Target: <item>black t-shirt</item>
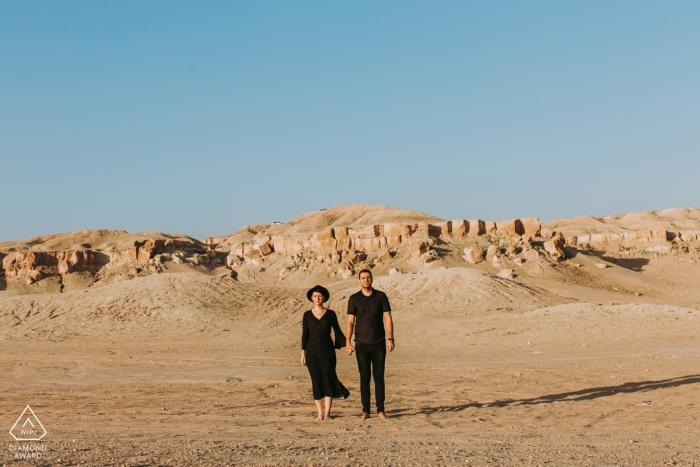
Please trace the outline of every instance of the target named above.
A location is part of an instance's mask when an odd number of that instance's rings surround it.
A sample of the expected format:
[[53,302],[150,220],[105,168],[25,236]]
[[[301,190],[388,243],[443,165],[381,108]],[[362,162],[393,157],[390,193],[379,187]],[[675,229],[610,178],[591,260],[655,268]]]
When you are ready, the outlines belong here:
[[385,335],[383,313],[391,311],[388,299],[385,293],[374,289],[370,296],[366,296],[360,291],[350,296],[348,303],[347,315],[355,315],[355,342],[361,344],[375,344],[384,341]]

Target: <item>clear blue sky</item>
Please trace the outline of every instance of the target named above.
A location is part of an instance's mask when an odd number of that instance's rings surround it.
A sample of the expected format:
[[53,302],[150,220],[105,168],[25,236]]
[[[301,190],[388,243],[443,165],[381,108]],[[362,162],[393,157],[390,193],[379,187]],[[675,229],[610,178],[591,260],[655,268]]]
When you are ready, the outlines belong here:
[[423,211],[440,217],[498,219],[529,215],[547,219],[700,205],[700,2],[406,2],[173,2],[2,1],[0,7],[0,241],[71,230],[99,228],[185,233],[198,237],[230,233],[245,224],[285,221],[303,213],[336,204],[373,203]]

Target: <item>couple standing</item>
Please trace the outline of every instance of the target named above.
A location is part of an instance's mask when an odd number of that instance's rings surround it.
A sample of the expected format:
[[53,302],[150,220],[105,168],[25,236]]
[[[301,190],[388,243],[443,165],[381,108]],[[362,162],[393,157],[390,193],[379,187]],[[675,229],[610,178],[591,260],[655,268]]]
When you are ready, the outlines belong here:
[[[386,294],[372,288],[373,277],[371,271],[366,269],[359,272],[360,291],[349,297],[346,336],[342,332],[335,312],[322,306],[330,297],[328,290],[318,285],[308,291],[307,298],[314,303],[314,308],[306,312],[303,317],[301,363],[307,367],[312,381],[313,395],[318,413],[316,420],[331,420],[331,407],[333,398],[348,398],[349,392],[338,379],[336,372],[336,361],[335,350],[345,347],[349,357],[355,351],[360,375],[360,387],[362,406],[361,420],[367,419],[370,414],[370,378],[373,377],[375,384],[375,398],[379,418],[387,419],[384,409],[385,390],[384,375],[386,353],[394,349],[393,326],[390,306]],[[330,333],[332,328],[335,335],[335,343],[331,340]],[[355,346],[350,342],[355,331]]]

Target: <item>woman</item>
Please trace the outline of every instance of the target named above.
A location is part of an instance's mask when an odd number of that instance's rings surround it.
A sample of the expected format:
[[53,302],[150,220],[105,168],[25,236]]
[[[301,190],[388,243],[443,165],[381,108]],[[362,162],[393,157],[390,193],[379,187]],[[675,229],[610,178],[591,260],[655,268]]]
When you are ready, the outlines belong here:
[[[345,398],[349,397],[349,392],[338,379],[336,372],[336,359],[335,350],[345,346],[345,337],[340,328],[336,314],[333,310],[327,309],[323,305],[329,298],[329,291],[318,284],[307,292],[307,298],[315,304],[312,309],[305,312],[302,322],[303,326],[301,358],[301,363],[307,367],[311,378],[314,398],[318,413],[316,420],[331,420],[332,399],[341,397]],[[330,336],[331,327],[334,331],[335,345]]]

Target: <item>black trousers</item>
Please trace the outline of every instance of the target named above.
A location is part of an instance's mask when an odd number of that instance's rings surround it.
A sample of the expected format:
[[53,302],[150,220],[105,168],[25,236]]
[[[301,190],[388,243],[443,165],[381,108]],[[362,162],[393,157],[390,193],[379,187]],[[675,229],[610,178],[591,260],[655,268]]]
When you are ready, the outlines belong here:
[[386,348],[386,344],[384,340],[380,343],[374,344],[356,344],[356,355],[360,377],[360,388],[362,405],[364,413],[370,413],[370,377],[373,377],[375,385],[375,398],[378,413],[384,412],[385,390],[384,374],[385,370]]

